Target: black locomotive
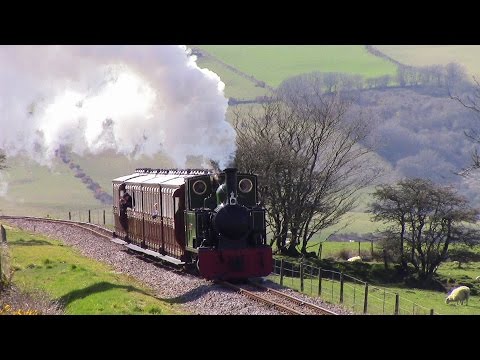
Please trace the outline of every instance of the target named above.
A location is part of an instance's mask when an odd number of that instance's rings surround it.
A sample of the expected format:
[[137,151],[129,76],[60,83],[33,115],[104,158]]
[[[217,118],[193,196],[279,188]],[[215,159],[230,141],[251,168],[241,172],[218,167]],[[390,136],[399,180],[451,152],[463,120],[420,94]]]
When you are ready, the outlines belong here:
[[127,242],[128,247],[176,264],[196,264],[201,276],[210,279],[241,279],[268,275],[272,269],[272,252],[266,241],[265,209],[258,205],[256,175],[237,172],[237,169],[230,168],[218,173],[212,170],[196,169],[179,170],[175,169],[148,169],[136,169],[134,174],[121,177],[113,180],[115,234]]

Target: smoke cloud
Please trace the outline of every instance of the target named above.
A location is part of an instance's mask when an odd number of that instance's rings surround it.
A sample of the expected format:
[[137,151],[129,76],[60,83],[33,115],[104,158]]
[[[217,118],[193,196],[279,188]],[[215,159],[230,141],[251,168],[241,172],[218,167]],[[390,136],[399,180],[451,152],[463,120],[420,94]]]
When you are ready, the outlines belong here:
[[[7,195],[8,187],[8,183],[4,175],[5,174],[0,173],[0,197],[4,197]],[[1,207],[0,209],[1,211]]]
[[224,84],[215,73],[197,66],[196,59],[185,46],[116,46],[0,46],[0,148],[9,156],[24,154],[45,165],[50,164],[57,150],[64,146],[79,155],[89,152],[94,154],[111,149],[128,156],[152,155],[163,152],[172,157],[179,167],[184,166],[188,155],[203,156],[206,162],[211,158],[225,167],[235,150],[235,131],[225,119],[227,100],[224,95]]

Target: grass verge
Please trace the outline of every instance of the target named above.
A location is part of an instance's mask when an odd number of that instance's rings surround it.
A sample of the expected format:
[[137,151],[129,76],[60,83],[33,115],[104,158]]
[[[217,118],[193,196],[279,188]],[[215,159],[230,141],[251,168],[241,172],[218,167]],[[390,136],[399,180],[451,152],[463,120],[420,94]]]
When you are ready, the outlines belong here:
[[82,256],[74,249],[64,245],[59,241],[36,234],[7,227],[7,236],[12,258],[12,264],[14,271],[13,284],[21,290],[29,292],[40,291],[44,292],[64,306],[66,314],[181,314],[184,313],[174,305],[154,297],[153,292],[132,278],[114,271],[109,265]]

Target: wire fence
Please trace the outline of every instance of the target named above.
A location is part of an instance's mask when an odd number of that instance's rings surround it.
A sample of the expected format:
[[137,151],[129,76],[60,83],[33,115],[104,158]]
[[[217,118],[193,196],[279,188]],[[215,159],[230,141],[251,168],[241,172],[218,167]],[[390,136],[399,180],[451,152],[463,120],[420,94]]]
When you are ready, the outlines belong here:
[[114,218],[112,206],[107,208],[98,208],[83,210],[75,210],[55,213],[51,212],[46,216],[49,218],[63,220],[67,220],[83,222],[90,223],[107,227],[113,229],[114,225]]
[[356,313],[383,315],[427,315],[440,314],[431,309],[429,309],[402,297],[402,299],[398,293],[392,292],[384,288],[372,285],[351,276],[338,271],[324,269],[306,264],[289,262],[284,260],[274,259],[274,270],[269,277],[269,279],[284,286],[291,288],[311,296],[318,296],[328,302],[335,304],[341,304]]

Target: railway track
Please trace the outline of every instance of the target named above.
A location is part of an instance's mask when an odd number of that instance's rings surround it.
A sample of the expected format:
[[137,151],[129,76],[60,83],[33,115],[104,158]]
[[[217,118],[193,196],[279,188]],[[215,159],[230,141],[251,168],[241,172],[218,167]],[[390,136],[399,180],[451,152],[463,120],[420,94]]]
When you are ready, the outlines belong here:
[[75,221],[44,218],[23,216],[11,216],[1,215],[0,219],[4,219],[6,220],[11,219],[15,219],[44,222],[48,222],[64,224],[81,228],[102,237],[115,242],[119,241],[114,241],[114,235],[112,230],[100,226],[95,224]]
[[235,284],[224,281],[217,281],[221,285],[227,287],[241,293],[246,296],[273,307],[282,312],[292,315],[337,315],[336,313],[317,305],[307,302],[303,300],[255,282],[250,281],[246,284]]

